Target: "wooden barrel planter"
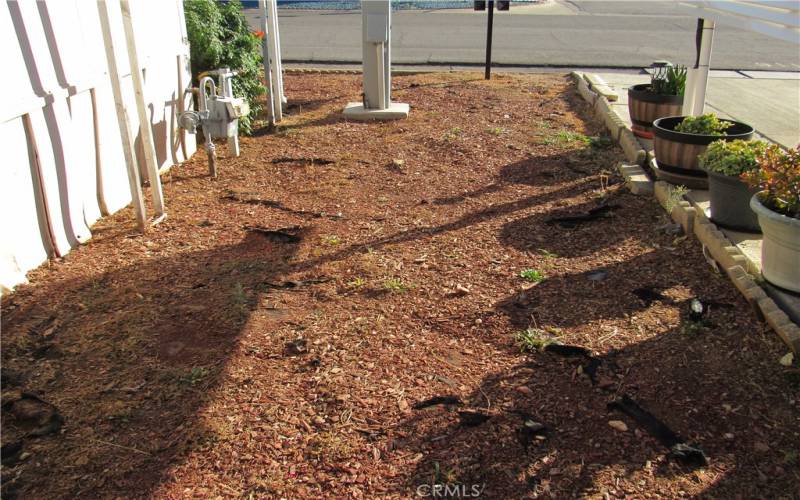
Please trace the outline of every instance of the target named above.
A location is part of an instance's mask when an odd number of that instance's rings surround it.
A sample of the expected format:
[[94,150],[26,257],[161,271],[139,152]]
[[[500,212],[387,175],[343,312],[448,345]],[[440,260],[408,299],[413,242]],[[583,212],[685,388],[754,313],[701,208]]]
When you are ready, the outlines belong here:
[[726,135],[704,135],[678,132],[673,129],[684,120],[684,116],[673,116],[658,119],[653,122],[654,140],[654,147],[657,169],[656,174],[659,179],[675,184],[682,184],[690,188],[699,189],[708,189],[708,181],[706,172],[699,168],[699,157],[711,142],[718,140],[732,141],[737,139],[750,140],[755,130],[750,126],[743,123],[725,119],[719,119],[732,124],[727,130]]
[[650,84],[639,84],[628,88],[628,107],[631,120],[633,133],[642,138],[653,139],[652,125],[655,120],[659,118],[678,115],[682,112],[683,96],[654,94],[649,91]]

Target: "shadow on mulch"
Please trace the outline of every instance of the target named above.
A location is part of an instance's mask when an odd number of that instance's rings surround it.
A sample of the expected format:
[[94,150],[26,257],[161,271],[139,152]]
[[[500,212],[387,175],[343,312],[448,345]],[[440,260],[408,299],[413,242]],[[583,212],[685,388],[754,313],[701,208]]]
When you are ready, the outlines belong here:
[[[773,423],[793,421],[792,405],[771,403],[784,401],[786,391],[793,391],[777,363],[764,364],[753,361],[777,355],[763,337],[733,326],[748,306],[729,286],[716,300],[736,307],[710,309],[707,329],[687,329],[688,320],[651,338],[594,356],[599,365],[593,382],[587,375],[590,362],[585,357],[563,357],[545,352],[520,354],[522,361],[508,371],[490,374],[457,406],[435,406],[417,411],[397,427],[392,447],[421,456],[413,473],[406,477],[406,493],[415,492],[420,485],[446,484],[479,487],[484,498],[527,498],[531,495],[549,495],[557,499],[607,494],[595,484],[614,484],[614,477],[636,477],[676,478],[691,483],[718,473],[717,467],[724,462],[729,471],[715,479],[701,495],[705,498],[776,498],[796,494],[788,468],[767,479],[766,473],[775,474],[775,464],[787,463],[785,456],[800,445],[795,430]],[[618,315],[632,314],[642,307],[615,287],[613,278],[604,286],[581,291],[582,277],[573,274],[554,286],[564,294],[541,305],[538,323],[561,325],[559,314],[548,314],[548,309],[574,308],[585,322],[603,316],[592,312],[598,302],[619,301]],[[627,394],[687,441],[702,448],[710,459],[710,466],[699,469],[682,465],[667,456],[668,450],[632,419],[607,407],[608,403]],[[459,420],[458,411],[477,411],[489,417],[485,422],[470,426]],[[482,340],[497,344],[498,348],[519,351],[511,336],[500,338],[478,335]],[[544,424],[545,430],[534,435],[525,431],[525,420]],[[620,433],[607,425],[610,420],[624,420],[630,431]],[[640,261],[622,263],[612,272],[648,263]],[[678,282],[680,278],[667,276],[659,286],[665,288]],[[773,444],[770,448],[753,452],[754,441]],[[761,426],[753,427],[753,411],[760,412]],[[647,492],[625,490],[626,494],[640,495]],[[484,314],[483,324],[494,321]],[[646,258],[667,258],[666,253]],[[689,304],[676,304],[684,312]],[[679,483],[672,494],[679,497]],[[694,290],[701,296],[708,290]]]
[[506,186],[515,184],[533,186],[549,186],[581,179],[591,179],[592,172],[582,170],[582,164],[587,166],[597,161],[590,159],[591,148],[586,148],[587,154],[587,161],[576,161],[573,154],[542,156],[534,156],[503,166],[497,176],[496,181],[481,188],[461,195],[437,198],[431,202],[435,205],[450,205],[462,202],[469,198],[475,198],[500,191]]
[[[237,245],[217,247],[210,251],[188,252],[172,259],[151,258],[143,263],[77,281],[44,283],[27,291],[24,287],[4,301],[2,366],[4,403],[18,391],[32,392],[56,407],[65,421],[61,433],[40,437],[26,436],[23,423],[4,410],[2,418],[4,443],[22,442],[22,451],[33,455],[17,477],[3,477],[3,498],[24,498],[43,487],[37,481],[48,477],[47,490],[52,497],[77,498],[88,492],[102,496],[103,491],[127,491],[146,498],[187,451],[212,446],[217,429],[210,429],[200,416],[202,407],[214,397],[213,389],[220,385],[228,358],[237,350],[250,315],[270,283],[287,271],[285,260],[295,253],[296,245],[272,243],[258,234],[250,233]],[[16,308],[14,302],[35,304]]]
[[445,233],[458,230],[493,219],[542,204],[559,200],[567,195],[574,196],[591,188],[592,179],[584,179],[566,187],[558,189],[539,195],[529,196],[505,203],[493,205],[470,213],[445,224],[427,227],[421,227],[399,232],[389,236],[350,246],[336,252],[327,254],[319,258],[297,263],[293,269],[302,271],[314,268],[324,263],[342,260],[356,253],[365,252],[371,249],[379,249],[386,246],[435,237]]

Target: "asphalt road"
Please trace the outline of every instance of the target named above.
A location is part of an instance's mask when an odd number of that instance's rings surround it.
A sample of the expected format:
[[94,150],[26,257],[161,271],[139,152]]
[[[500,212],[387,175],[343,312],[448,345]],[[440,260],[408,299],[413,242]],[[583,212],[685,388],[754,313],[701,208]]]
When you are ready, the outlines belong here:
[[[497,12],[494,17],[493,62],[504,65],[614,68],[641,68],[658,59],[667,59],[677,63],[689,64],[694,62],[694,34],[697,20],[680,13],[674,3],[654,1],[632,2],[557,0],[549,5],[520,7],[512,3],[512,12]],[[396,64],[482,64],[485,56],[486,14],[462,10],[439,10],[435,11],[400,11],[393,14],[392,61]],[[283,59],[288,62],[326,62],[357,63],[361,61],[360,30],[361,17],[359,12],[331,12],[282,10],[279,15]],[[800,71],[800,47],[759,34],[725,26],[717,29],[711,67],[718,69]],[[247,10],[248,20],[255,29],[259,26],[258,10]]]

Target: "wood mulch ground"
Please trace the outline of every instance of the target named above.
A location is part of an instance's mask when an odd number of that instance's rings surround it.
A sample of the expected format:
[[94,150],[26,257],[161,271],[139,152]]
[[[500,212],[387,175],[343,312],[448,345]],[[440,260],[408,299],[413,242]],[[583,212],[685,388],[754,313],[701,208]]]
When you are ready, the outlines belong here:
[[[726,278],[713,273],[696,241],[669,232],[663,212],[652,199],[628,194],[612,167],[621,154],[607,142],[565,75],[496,76],[489,84],[473,73],[396,76],[393,99],[412,105],[409,119],[388,123],[347,123],[339,114],[346,102],[360,99],[360,79],[354,75],[286,75],[291,115],[277,132],[242,139],[242,157],[227,159],[222,145],[218,181],[207,178],[204,152],[164,176],[169,218],[144,236],[137,235],[129,208],[98,223],[90,243],[30,273],[31,283],[2,300],[3,498],[412,498],[432,492],[431,485],[461,486],[462,497],[479,491],[483,498],[676,498],[797,498],[800,494],[800,375],[777,362],[787,349],[766,330]],[[626,394],[688,443],[702,448],[710,462],[702,468],[679,463],[644,424],[606,405]],[[550,350],[523,352],[514,337],[526,328],[538,340],[551,335],[564,344],[586,347],[594,354],[564,357]],[[689,318],[691,298],[698,298],[710,309],[698,322]],[[595,221],[554,223],[550,219],[585,214],[595,208]],[[450,402],[416,410],[416,404],[434,396],[451,396]]]

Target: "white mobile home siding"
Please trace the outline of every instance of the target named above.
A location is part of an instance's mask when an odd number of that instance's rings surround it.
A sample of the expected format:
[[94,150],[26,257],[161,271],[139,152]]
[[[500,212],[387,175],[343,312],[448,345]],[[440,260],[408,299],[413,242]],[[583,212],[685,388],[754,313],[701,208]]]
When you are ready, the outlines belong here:
[[[132,201],[99,17],[98,0],[12,0],[0,5],[0,65],[5,71],[0,83],[0,252],[0,292],[26,280],[24,274],[54,255],[63,255],[91,237],[91,226],[103,215],[114,213]],[[191,104],[183,89],[190,84],[189,51],[181,0],[131,0],[135,41],[145,81],[144,92],[155,144],[157,162],[162,169],[185,160],[195,152],[194,136],[178,131],[175,113]],[[119,0],[106,0],[131,129],[136,137],[137,159],[142,178],[147,178],[139,137],[139,129]]]

